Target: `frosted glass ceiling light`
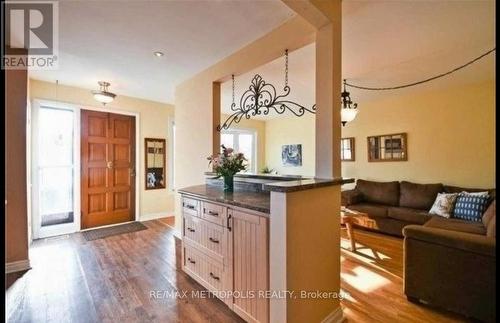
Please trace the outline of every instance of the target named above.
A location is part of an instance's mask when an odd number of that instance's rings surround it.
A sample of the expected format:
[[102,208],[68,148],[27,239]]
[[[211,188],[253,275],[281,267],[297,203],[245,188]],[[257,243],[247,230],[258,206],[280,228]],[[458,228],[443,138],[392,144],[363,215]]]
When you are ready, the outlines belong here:
[[100,87],[100,90],[96,90],[92,91],[92,93],[94,97],[94,99],[100,102],[104,105],[113,101],[116,96],[116,94],[109,92],[108,93],[108,88],[110,85],[110,83],[102,81],[99,81],[98,83]]
[[357,108],[357,103],[353,103],[350,97],[350,93],[346,91],[346,81],[344,78],[344,89],[342,93],[341,94],[342,103],[341,116],[341,122],[344,127],[347,122],[350,122],[354,120],[356,116],[358,111]]

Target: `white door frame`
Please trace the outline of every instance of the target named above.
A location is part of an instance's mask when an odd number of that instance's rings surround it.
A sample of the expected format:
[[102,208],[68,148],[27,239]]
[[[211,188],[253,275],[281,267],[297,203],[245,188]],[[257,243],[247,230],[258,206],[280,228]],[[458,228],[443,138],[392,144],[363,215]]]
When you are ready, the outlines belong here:
[[[32,121],[31,123],[32,131],[30,139],[32,164],[31,165],[32,183],[32,223],[33,239],[37,239],[52,236],[76,232],[82,230],[81,225],[81,156],[80,141],[81,143],[81,110],[86,110],[112,113],[131,116],[135,116],[135,186],[135,220],[139,220],[140,200],[139,170],[140,166],[140,113],[128,111],[117,108],[107,109],[102,107],[88,106],[82,106],[70,103],[34,98],[31,105]],[[73,223],[64,224],[49,226],[45,228],[41,228],[41,218],[39,212],[39,185],[38,180],[39,176],[38,167],[38,146],[37,142],[38,136],[38,110],[43,106],[61,109],[72,110],[74,113],[74,185],[73,191],[74,197],[74,219]]]

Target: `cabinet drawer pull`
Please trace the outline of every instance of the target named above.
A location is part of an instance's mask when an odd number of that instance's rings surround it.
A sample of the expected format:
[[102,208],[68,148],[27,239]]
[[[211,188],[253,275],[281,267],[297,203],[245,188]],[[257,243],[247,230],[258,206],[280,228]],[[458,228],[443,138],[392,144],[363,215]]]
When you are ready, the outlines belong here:
[[220,214],[217,212],[213,212],[215,211],[208,210],[208,213],[205,208],[203,209],[204,213],[206,213],[213,216],[217,216]]
[[209,237],[209,240],[214,243],[219,243],[219,240],[215,239],[211,237]]
[[193,229],[189,227],[186,229],[191,232],[195,232],[195,229]]
[[187,259],[190,263],[195,264],[196,262],[190,258]]
[[210,277],[211,277],[216,280],[220,280],[221,279],[217,276],[215,276],[211,271],[210,273]]
[[186,204],[185,207],[189,209],[195,209],[195,206],[188,204]]

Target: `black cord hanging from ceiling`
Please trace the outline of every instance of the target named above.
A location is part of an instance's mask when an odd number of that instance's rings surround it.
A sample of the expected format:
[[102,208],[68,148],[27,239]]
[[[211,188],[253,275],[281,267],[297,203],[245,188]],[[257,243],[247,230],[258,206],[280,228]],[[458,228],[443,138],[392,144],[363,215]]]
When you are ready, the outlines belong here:
[[466,67],[481,59],[486,56],[490,54],[496,50],[496,48],[494,48],[466,63],[454,69],[444,73],[425,79],[420,81],[402,85],[389,87],[368,87],[352,84],[345,82],[344,84],[347,86],[358,89],[365,90],[381,91],[386,90],[393,90],[400,89],[417,85],[431,81],[448,75]]

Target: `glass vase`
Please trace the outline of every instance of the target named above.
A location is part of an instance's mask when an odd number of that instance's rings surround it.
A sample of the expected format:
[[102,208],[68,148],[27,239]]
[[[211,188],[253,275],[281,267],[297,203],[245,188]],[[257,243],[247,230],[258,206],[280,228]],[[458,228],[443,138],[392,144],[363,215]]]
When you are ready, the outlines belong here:
[[228,192],[232,192],[234,188],[234,177],[233,175],[223,176],[224,187],[224,191]]

